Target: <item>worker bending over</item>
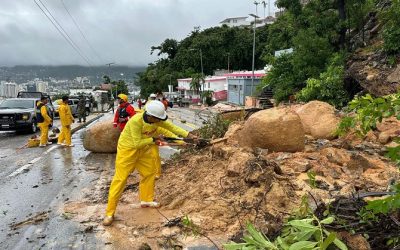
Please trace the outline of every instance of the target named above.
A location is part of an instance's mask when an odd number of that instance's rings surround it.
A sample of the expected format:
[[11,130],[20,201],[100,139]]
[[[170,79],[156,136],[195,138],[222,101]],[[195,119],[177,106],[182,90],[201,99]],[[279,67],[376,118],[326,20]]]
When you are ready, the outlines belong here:
[[121,196],[126,184],[128,177],[136,168],[140,175],[139,194],[141,207],[159,207],[159,203],[154,200],[154,193],[156,169],[154,158],[154,148],[163,143],[167,146],[167,143],[162,141],[162,136],[173,137],[181,136],[182,137],[194,137],[185,130],[167,121],[167,115],[163,104],[159,101],[155,100],[148,104],[144,113],[138,113],[129,120],[121,134],[118,143],[116,160],[115,173],[110,187],[106,215],[103,221],[103,225],[108,226],[112,224],[118,201]]

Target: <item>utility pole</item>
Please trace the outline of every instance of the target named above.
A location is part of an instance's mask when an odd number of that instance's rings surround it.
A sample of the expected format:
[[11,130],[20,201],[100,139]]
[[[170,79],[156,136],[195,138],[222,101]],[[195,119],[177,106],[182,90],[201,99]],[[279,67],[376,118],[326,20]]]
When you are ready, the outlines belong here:
[[255,59],[255,42],[256,26],[256,21],[258,17],[259,16],[252,14],[248,14],[253,17],[254,17],[254,21],[253,36],[253,45],[252,62],[252,75],[251,92],[251,96],[253,95],[254,79],[254,75]]
[[228,57],[228,68],[227,69],[229,74],[230,70],[229,72],[230,68],[230,53],[229,52],[227,53]]
[[[115,63],[114,62],[110,63],[104,64],[108,66],[109,70],[109,76],[110,74],[109,78],[111,79],[111,68],[110,70],[111,66],[111,65],[115,65]],[[116,99],[117,93],[117,88],[118,88],[116,84],[116,88],[115,97]],[[111,85],[111,82],[110,83]]]
[[202,51],[201,49],[196,49],[192,48],[194,49],[188,49],[192,51],[195,50],[199,50],[200,54],[201,70],[202,82],[203,88],[203,92],[204,90],[204,75],[203,66]]

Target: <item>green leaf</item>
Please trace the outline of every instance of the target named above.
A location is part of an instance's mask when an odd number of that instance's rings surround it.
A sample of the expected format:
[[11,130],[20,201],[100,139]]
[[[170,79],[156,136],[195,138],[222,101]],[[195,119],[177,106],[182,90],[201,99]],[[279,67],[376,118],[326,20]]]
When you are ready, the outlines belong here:
[[290,225],[300,230],[305,231],[313,231],[317,229],[317,227],[311,224],[314,220],[315,219],[304,219],[302,220],[293,220],[288,222],[288,225]]
[[334,219],[334,217],[328,217],[323,220],[319,222],[322,224],[329,224],[333,223]]
[[314,248],[318,243],[317,242],[307,241],[300,241],[295,243],[290,246],[289,250],[310,250]]
[[334,242],[335,245],[341,250],[348,250],[347,246],[340,240],[339,239],[335,239]]
[[248,244],[246,243],[227,243],[229,244],[224,244],[223,246],[225,250],[240,250]]
[[279,245],[283,250],[287,250],[289,249],[289,245],[281,238],[283,237],[278,236],[275,241],[276,241],[278,247]]
[[326,239],[324,241],[321,246],[320,245],[321,250],[323,250],[327,249],[330,244],[336,239],[336,234],[334,233],[330,233]]
[[293,240],[296,241],[305,241],[309,240],[314,233],[319,229],[315,228],[315,230],[310,230],[302,231],[298,232],[298,233],[294,238]]
[[[341,241],[339,239],[335,238],[336,239],[332,242],[341,250],[348,250],[347,246]],[[323,230],[326,235],[330,235],[331,233],[329,231],[325,230]]]

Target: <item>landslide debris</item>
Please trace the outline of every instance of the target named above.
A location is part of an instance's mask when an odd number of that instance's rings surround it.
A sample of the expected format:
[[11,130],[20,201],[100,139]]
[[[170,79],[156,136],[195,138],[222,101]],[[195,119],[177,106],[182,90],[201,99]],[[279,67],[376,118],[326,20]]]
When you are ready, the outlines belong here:
[[[138,196],[137,182],[139,177],[135,173],[129,180],[119,203],[115,224],[109,228],[103,228],[100,224],[107,200],[108,186],[112,177],[112,169],[103,169],[100,178],[93,188],[85,191],[85,200],[76,202],[72,201],[65,206],[64,211],[73,211],[79,214],[74,219],[87,226],[94,225],[93,231],[112,242],[113,247],[124,247],[117,245],[120,239],[125,243],[125,249],[134,249],[146,242],[152,249],[178,249],[190,246],[213,245],[205,238],[188,236],[187,231],[181,226],[182,218],[189,217],[201,231],[220,246],[231,239],[237,241],[241,238],[247,222],[251,222],[269,237],[273,237],[279,233],[285,220],[302,202],[302,197],[306,197],[312,208],[316,209],[333,201],[338,197],[350,197],[357,193],[380,191],[386,191],[390,183],[399,180],[399,169],[384,156],[387,150],[385,145],[378,143],[379,134],[388,133],[390,137],[400,129],[400,123],[387,119],[371,134],[362,139],[353,134],[332,140],[317,139],[309,135],[304,136],[304,149],[296,152],[283,152],[261,147],[244,147],[239,143],[246,124],[261,113],[264,119],[276,119],[260,112],[254,114],[246,121],[232,122],[223,140],[213,140],[211,146],[201,149],[188,148],[164,164],[162,176],[156,183],[156,198],[163,206],[158,209],[142,209],[137,206]],[[268,128],[270,133],[278,135],[283,131],[278,122]],[[341,239],[365,243],[365,239],[344,235]],[[296,119],[297,126],[302,126],[301,119]],[[314,182],[310,178],[310,172],[315,177]],[[369,238],[367,243],[374,247]]]
[[[201,228],[211,235],[219,235],[223,232],[229,238],[234,239],[243,232],[246,222],[250,221],[263,232],[270,236],[277,235],[286,217],[300,205],[303,196],[308,197],[309,204],[315,209],[323,204],[328,204],[340,196],[350,197],[357,193],[377,191],[386,191],[391,182],[399,180],[399,169],[384,156],[387,149],[376,140],[371,141],[369,137],[364,138],[346,137],[333,140],[317,139],[310,136],[305,136],[305,150],[296,152],[276,152],[260,147],[242,147],[240,143],[241,136],[252,138],[249,131],[245,130],[246,124],[261,112],[262,119],[275,119],[275,116],[266,116],[263,111],[255,114],[245,122],[236,122],[231,124],[223,140],[209,148],[198,151],[185,151],[177,158],[167,162],[162,178],[157,183],[157,194],[165,210],[173,211],[177,210],[195,220]],[[399,124],[392,121],[384,121],[378,133],[400,130]],[[269,133],[278,135],[283,131],[280,125],[269,126]],[[315,184],[311,185],[309,173],[315,175]],[[337,119],[331,119],[336,123]]]

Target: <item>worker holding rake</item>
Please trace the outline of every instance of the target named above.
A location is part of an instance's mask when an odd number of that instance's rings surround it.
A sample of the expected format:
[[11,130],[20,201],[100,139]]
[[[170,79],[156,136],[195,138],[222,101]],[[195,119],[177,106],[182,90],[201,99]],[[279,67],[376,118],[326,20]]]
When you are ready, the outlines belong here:
[[172,137],[185,137],[194,138],[194,136],[187,131],[167,121],[167,116],[164,105],[159,101],[154,100],[146,106],[146,111],[135,115],[128,121],[118,141],[115,172],[109,191],[108,203],[106,211],[106,215],[103,221],[103,225],[108,226],[112,224],[118,201],[121,196],[126,184],[128,176],[136,169],[139,173],[140,177],[139,188],[139,195],[141,207],[158,207],[161,205],[154,200],[154,193],[156,170],[156,162],[154,158],[154,147],[161,145],[169,145],[163,140],[163,136]]

